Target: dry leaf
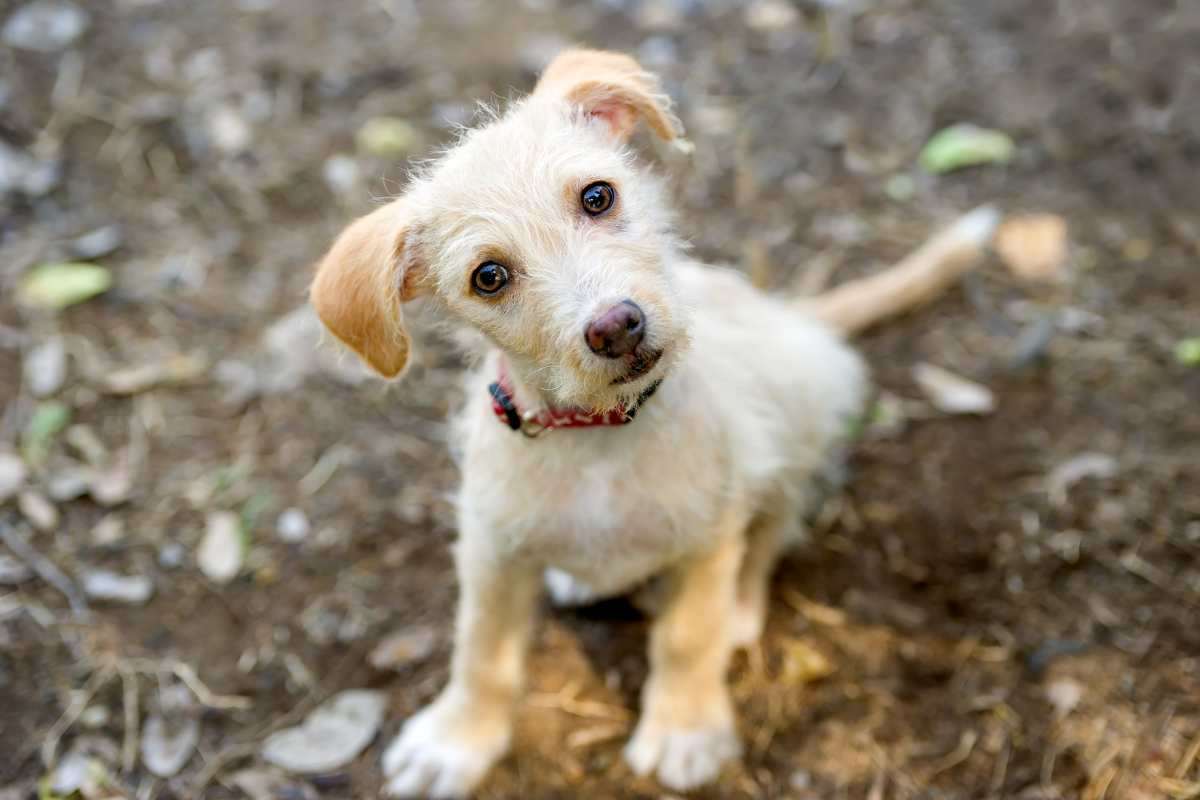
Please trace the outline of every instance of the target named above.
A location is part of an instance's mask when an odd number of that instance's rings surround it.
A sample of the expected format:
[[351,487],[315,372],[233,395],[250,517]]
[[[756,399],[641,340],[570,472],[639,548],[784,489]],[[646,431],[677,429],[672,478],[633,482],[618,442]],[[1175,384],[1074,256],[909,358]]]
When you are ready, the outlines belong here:
[[1015,275],[1025,280],[1043,282],[1058,282],[1064,279],[1068,253],[1068,229],[1066,221],[1060,216],[1049,214],[1040,214],[1011,217],[1000,226],[995,239],[995,248],[1005,263]]

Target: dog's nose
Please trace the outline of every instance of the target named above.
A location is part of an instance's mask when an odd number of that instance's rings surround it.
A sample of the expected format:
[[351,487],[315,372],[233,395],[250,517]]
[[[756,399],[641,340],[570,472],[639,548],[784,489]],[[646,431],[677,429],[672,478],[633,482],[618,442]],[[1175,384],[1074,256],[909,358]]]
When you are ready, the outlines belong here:
[[643,311],[631,300],[625,300],[605,311],[589,323],[585,330],[585,338],[591,351],[609,358],[615,358],[631,354],[643,340],[645,333],[645,323]]

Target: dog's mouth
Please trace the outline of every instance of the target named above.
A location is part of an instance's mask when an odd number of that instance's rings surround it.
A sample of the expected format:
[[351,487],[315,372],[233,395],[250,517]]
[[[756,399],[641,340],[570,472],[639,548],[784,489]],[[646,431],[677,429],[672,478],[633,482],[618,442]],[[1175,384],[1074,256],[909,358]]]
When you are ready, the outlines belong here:
[[632,354],[629,364],[629,370],[623,375],[612,381],[612,385],[623,385],[633,382],[649,373],[658,363],[663,355],[663,349],[651,351],[638,351]]

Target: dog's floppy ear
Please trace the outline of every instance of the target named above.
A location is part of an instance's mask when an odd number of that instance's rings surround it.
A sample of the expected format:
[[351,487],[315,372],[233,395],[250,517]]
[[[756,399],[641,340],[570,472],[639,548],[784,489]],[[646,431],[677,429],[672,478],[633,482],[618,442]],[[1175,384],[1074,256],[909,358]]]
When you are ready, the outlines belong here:
[[310,291],[310,299],[321,321],[336,337],[353,350],[372,368],[384,377],[393,378],[403,370],[408,358],[410,340],[403,323],[401,303],[412,298],[418,291],[422,271],[414,252],[412,229],[403,200],[396,200],[353,222],[340,235],[318,266]]
[[604,122],[614,137],[621,141],[627,141],[633,133],[639,119],[644,120],[655,134],[664,140],[671,141],[682,135],[682,125],[670,109],[670,99],[662,90],[657,77],[641,68],[635,60],[624,54],[599,50],[572,49],[559,54],[545,69],[534,91],[534,96],[559,97],[580,108],[587,114]]

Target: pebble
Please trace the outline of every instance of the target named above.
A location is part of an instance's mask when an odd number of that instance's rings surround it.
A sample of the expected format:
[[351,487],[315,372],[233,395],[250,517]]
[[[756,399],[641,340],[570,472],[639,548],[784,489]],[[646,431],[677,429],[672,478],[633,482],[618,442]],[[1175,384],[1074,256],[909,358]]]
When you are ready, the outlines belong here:
[[749,28],[762,32],[776,31],[792,27],[801,19],[799,13],[793,4],[782,0],[758,0],[749,5],[745,11],[745,22]]
[[0,451],[0,504],[4,503],[11,498],[16,495],[25,482],[27,475],[27,469],[22,459],[12,453]]
[[323,177],[330,190],[336,194],[342,195],[350,193],[361,183],[361,171],[357,162],[352,156],[341,154],[335,154],[325,161],[322,170]]
[[33,576],[32,570],[24,563],[12,556],[0,552],[0,586],[15,586],[30,580]]
[[267,738],[260,752],[265,760],[290,772],[300,774],[316,774],[329,772],[343,767],[359,755],[375,737],[381,724],[386,704],[386,695],[382,692],[366,690],[347,690],[338,694],[312,712],[301,725],[276,732]]
[[1054,214],[1018,215],[1007,219],[996,232],[994,247],[1008,268],[1019,278],[1033,282],[1060,282],[1065,279],[1069,248],[1068,227],[1065,219]]
[[1070,714],[1079,704],[1083,697],[1083,686],[1075,680],[1069,678],[1053,681],[1046,689],[1046,697],[1055,708],[1056,716],[1060,719]]
[[57,336],[46,340],[32,348],[25,356],[23,366],[23,374],[25,382],[35,397],[40,398],[50,397],[61,389],[67,377],[67,356],[65,344],[62,338]]
[[105,570],[97,570],[84,574],[82,581],[84,591],[90,598],[117,603],[132,605],[143,605],[150,599],[154,591],[153,581],[146,575],[133,575],[127,576]]
[[62,0],[36,0],[19,9],[9,17],[0,36],[4,43],[16,48],[35,52],[50,53],[61,51],[77,40],[88,29],[89,17],[86,12],[73,3]]
[[100,520],[93,529],[91,533],[92,543],[100,547],[111,547],[121,542],[125,537],[125,526],[123,521],[120,517],[113,514],[109,514]]
[[1087,478],[1105,479],[1113,477],[1118,472],[1118,463],[1115,458],[1107,454],[1095,452],[1083,452],[1058,465],[1047,478],[1047,491],[1053,503],[1059,506],[1066,504],[1071,487]]
[[231,154],[242,152],[249,148],[253,139],[252,129],[238,111],[230,106],[218,106],[207,118],[207,131],[212,144],[220,151]]
[[51,499],[56,502],[67,502],[80,498],[89,491],[91,476],[90,470],[76,462],[71,462],[65,466],[58,468],[46,479],[45,488]]
[[184,562],[186,555],[186,550],[182,544],[175,542],[171,542],[163,545],[158,554],[158,562],[160,566],[166,569],[175,569],[180,567]]
[[291,782],[283,775],[274,770],[254,769],[247,769],[231,774],[229,781],[252,800],[317,800],[318,794],[315,789],[307,784]]
[[71,248],[76,257],[86,260],[92,260],[109,255],[121,247],[124,241],[124,236],[121,227],[117,225],[107,225],[93,230],[78,237],[71,242]]
[[57,186],[61,178],[61,167],[57,161],[36,159],[0,141],[0,194],[15,192],[34,198],[43,197]]
[[17,497],[18,508],[23,516],[37,529],[43,531],[51,531],[57,526],[60,518],[57,508],[41,494],[32,490],[24,490],[19,493]]
[[193,717],[186,716],[170,721],[157,713],[147,719],[143,729],[141,741],[141,752],[142,762],[151,773],[162,778],[169,778],[179,773],[191,758],[199,741],[200,729],[199,720]]
[[222,511],[210,513],[207,518],[206,532],[200,544],[196,557],[199,568],[209,578],[218,583],[227,583],[237,576],[244,562],[245,546],[240,518],[235,512]]
[[306,539],[311,529],[309,520],[302,510],[293,507],[285,510],[278,517],[276,528],[277,534],[282,541],[290,543],[298,543]]
[[921,390],[938,410],[950,414],[988,414],[995,410],[995,399],[991,389],[966,379],[940,367],[926,363],[918,363],[913,370],[913,376]]

